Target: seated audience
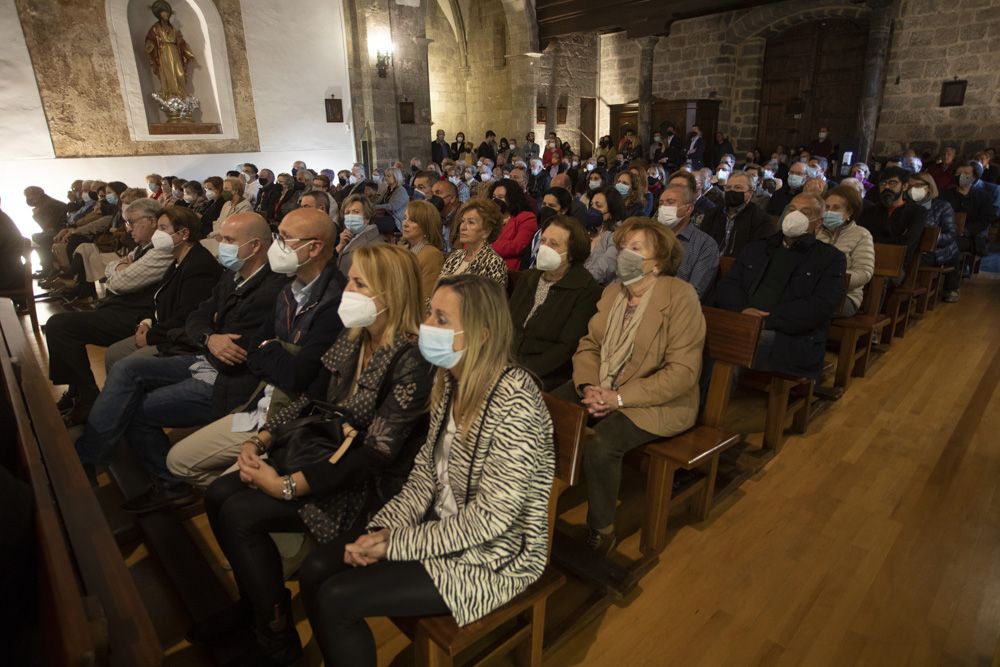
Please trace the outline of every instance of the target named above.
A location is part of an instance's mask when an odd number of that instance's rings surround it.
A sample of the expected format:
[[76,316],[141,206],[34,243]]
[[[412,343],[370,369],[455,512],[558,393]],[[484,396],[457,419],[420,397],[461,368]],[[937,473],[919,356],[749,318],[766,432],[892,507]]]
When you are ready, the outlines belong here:
[[874,242],[907,246],[906,255],[902,272],[896,283],[902,281],[919,246],[927,215],[926,209],[904,199],[903,193],[909,186],[909,172],[899,167],[888,167],[879,174],[878,185],[878,203],[863,210],[858,223],[870,231]]
[[[184,183],[183,188],[183,205],[191,210],[201,218],[209,207],[210,203],[204,196],[204,188],[200,182],[193,180]],[[200,228],[199,230],[199,239],[200,237]]]
[[970,252],[980,256],[986,255],[989,229],[996,217],[989,193],[984,189],[976,186],[981,183],[982,167],[977,161],[969,161],[959,165],[956,170],[956,186],[941,195],[953,208],[955,212],[966,214],[965,232],[957,238],[957,242],[960,252]]
[[46,278],[54,276],[57,270],[54,264],[51,248],[54,236],[64,228],[67,222],[67,204],[60,202],[46,194],[42,188],[37,186],[30,186],[24,190],[25,203],[32,209],[32,217],[42,231],[32,235],[32,240],[38,253],[41,265],[39,277]]
[[815,238],[815,233],[823,219],[826,204],[814,195],[802,193],[792,199],[781,220],[781,231],[769,238],[748,243],[717,287],[716,302],[719,307],[761,317],[763,322],[754,365],[755,369],[782,373],[796,377],[821,378],[829,322],[843,301],[846,289],[845,276],[847,260],[842,251]]
[[718,274],[719,256],[718,246],[714,239],[705,232],[690,224],[694,208],[694,194],[688,186],[677,184],[670,184],[660,193],[657,220],[671,229],[682,246],[683,257],[675,277],[690,283],[695,289],[700,299],[704,299],[715,283]]
[[146,176],[148,197],[157,201],[163,204],[162,200],[166,195],[163,188],[163,177],[158,174],[153,173]]
[[453,244],[454,249],[445,260],[441,272],[441,278],[467,273],[484,276],[506,288],[508,280],[508,266],[490,244],[499,235],[502,223],[501,211],[498,205],[491,199],[482,199],[472,198],[459,209],[458,218],[460,224],[458,242]]
[[336,260],[338,268],[345,279],[349,272],[354,252],[358,248],[382,244],[386,242],[373,222],[375,209],[370,199],[360,194],[354,194],[349,196],[342,202],[341,209],[343,216],[342,224],[343,230],[340,234],[336,249]]
[[169,342],[172,334],[182,330],[187,317],[213,289],[222,272],[222,268],[209,251],[199,243],[201,223],[196,214],[182,206],[174,206],[163,210],[158,219],[151,240],[154,249],[171,251],[173,260],[160,282],[153,296],[153,313],[138,323],[133,334],[109,346],[105,353],[105,368],[107,372],[120,360],[137,353],[143,356],[155,356],[158,352],[157,344]]
[[212,176],[205,179],[202,183],[204,191],[204,195],[207,203],[201,215],[202,227],[202,239],[206,238],[215,230],[218,219],[222,211],[222,207],[227,203],[222,195],[224,182],[222,178],[216,176]]
[[444,260],[443,241],[441,234],[441,217],[437,210],[429,201],[411,201],[407,207],[403,220],[402,241],[414,255],[417,261],[424,298],[429,299],[439,278]]
[[515,271],[520,268],[523,254],[530,249],[532,239],[538,229],[538,220],[535,212],[531,210],[519,185],[511,179],[505,178],[491,185],[488,192],[488,198],[498,202],[509,215],[492,246],[505,262],[509,270]]
[[462,275],[442,280],[432,299],[432,313],[421,328],[420,347],[424,357],[440,368],[433,393],[429,436],[419,452],[406,484],[368,523],[369,533],[350,543],[315,551],[302,567],[301,578],[308,615],[327,665],[375,666],[376,646],[365,617],[375,616],[451,614],[462,627],[490,613],[523,591],[542,574],[548,559],[548,500],[554,473],[552,423],[538,387],[527,372],[515,366],[511,357],[511,324],[502,289],[479,277]]
[[221,210],[217,223],[220,225],[230,216],[238,213],[251,212],[252,208],[251,202],[244,195],[244,185],[242,179],[238,177],[228,177],[223,182],[223,191],[231,194],[222,196],[226,200]]
[[541,379],[544,390],[548,391],[568,381],[572,375],[572,357],[600,298],[601,288],[583,265],[590,253],[590,240],[585,230],[575,219],[562,213],[551,218],[542,232],[535,267],[521,274],[510,300],[510,310],[514,328],[514,356],[524,367]]
[[716,208],[715,204],[707,198],[703,196],[703,181],[698,175],[684,170],[679,170],[671,174],[668,181],[668,185],[679,185],[686,186],[694,192],[695,201],[694,208],[690,221],[691,224],[700,229],[704,219],[708,212]]
[[621,196],[624,202],[626,217],[643,216],[646,205],[646,201],[639,188],[638,183],[630,171],[626,169],[618,173],[615,177],[615,188]]
[[404,185],[402,171],[394,167],[385,170],[384,184],[386,188],[380,194],[375,205],[377,215],[387,215],[392,217],[396,230],[401,230],[404,213],[409,202],[409,196]]
[[770,200],[768,208],[766,212],[772,216],[780,216],[793,198],[803,191],[803,188],[807,179],[806,168],[806,164],[797,160],[789,166],[788,175],[782,187],[774,192]]
[[835,247],[843,253],[846,259],[846,270],[848,277],[847,295],[836,313],[836,317],[851,317],[857,312],[861,305],[864,295],[864,288],[869,282],[874,274],[875,262],[874,242],[869,231],[857,223],[863,207],[861,196],[856,189],[845,185],[840,185],[829,191],[825,198],[825,209],[820,227],[816,231],[816,238]]
[[603,286],[611,283],[617,276],[617,262],[618,250],[614,240],[614,231],[625,218],[625,207],[623,198],[615,187],[609,187],[604,190],[593,192],[588,210],[588,220],[586,228],[591,240],[591,252],[584,265],[598,283]]
[[435,181],[432,187],[432,195],[440,198],[443,203],[443,207],[440,212],[442,227],[443,250],[447,255],[451,250],[451,242],[453,231],[457,233],[456,219],[458,211],[463,201],[460,197],[458,189],[452,179]]
[[926,226],[940,228],[938,242],[934,252],[924,254],[921,259],[922,263],[931,266],[952,267],[953,271],[942,276],[942,301],[953,303],[959,301],[960,270],[960,261],[961,257],[957,242],[957,230],[953,206],[940,196],[934,177],[928,172],[910,175],[910,187],[905,195],[911,201],[927,210]]
[[[303,564],[302,576],[316,576],[315,586],[343,564],[343,545],[361,534],[369,517],[400,490],[426,435],[426,417],[433,376],[418,347],[417,336],[423,306],[415,259],[404,249],[386,245],[358,250],[339,311],[346,327],[322,358],[323,367],[303,397],[272,413],[259,432],[241,445],[237,470],[214,481],[206,495],[206,508],[213,532],[233,568],[241,600],[230,617],[243,617],[255,629],[256,644],[250,652],[284,665],[301,655],[301,646],[291,614],[290,592],[285,588],[280,555],[269,532],[308,532],[319,544]],[[308,461],[284,459],[284,449],[291,446],[296,418],[307,415],[312,400],[340,407],[349,416],[347,437],[355,443],[341,456],[328,460],[329,454]],[[198,629],[202,638],[230,628],[215,624]]]
[[776,230],[773,220],[766,212],[761,210],[751,201],[753,194],[750,177],[743,170],[732,174],[725,183],[723,196],[724,200],[723,205],[712,210],[706,215],[700,228],[715,241],[722,256],[736,256],[749,242],[766,238],[772,236]]
[[573,380],[554,392],[561,398],[582,403],[596,423],[584,443],[584,464],[589,508],[587,547],[606,556],[615,546],[614,517],[621,475],[622,458],[629,450],[657,439],[682,432],[693,425],[698,414],[699,390],[698,386],[706,326],[697,294],[691,285],[675,277],[683,253],[680,243],[666,226],[646,218],[628,218],[614,234],[618,251],[618,281],[606,288],[573,358]]
[[[289,279],[269,268],[271,234],[266,222],[256,213],[242,213],[229,217],[221,228],[219,262],[231,270],[218,281],[211,295],[186,318],[184,334],[170,347],[168,356],[126,358],[115,364],[75,446],[84,464],[108,464],[122,435],[154,482],[147,492],[126,502],[122,508],[131,512],[145,512],[194,500],[189,487],[171,474],[165,465],[169,441],[162,427],[200,427],[250,401],[260,382],[248,366],[248,355],[262,343],[255,336],[262,324],[274,314],[279,295]],[[326,246],[315,242],[300,243],[297,254],[320,254]]]
[[[120,197],[128,188],[124,183],[116,181],[101,187],[98,191],[99,200],[89,214],[81,219],[73,226],[65,228],[54,236],[51,250],[56,265],[61,271],[60,278],[71,279],[74,274],[70,271],[73,254],[79,245],[89,242],[108,230],[120,215],[122,208]],[[42,282],[41,287],[49,287]]]
[[60,411],[64,413],[68,426],[83,423],[99,392],[90,365],[85,345],[110,345],[133,333],[138,323],[153,313],[153,298],[165,274],[174,262],[172,250],[153,247],[152,240],[162,210],[159,203],[151,199],[138,199],[125,210],[125,220],[137,245],[134,251],[109,263],[105,270],[107,295],[97,302],[94,310],[57,313],[48,320],[46,330],[50,380],[56,385],[69,385],[58,404]]

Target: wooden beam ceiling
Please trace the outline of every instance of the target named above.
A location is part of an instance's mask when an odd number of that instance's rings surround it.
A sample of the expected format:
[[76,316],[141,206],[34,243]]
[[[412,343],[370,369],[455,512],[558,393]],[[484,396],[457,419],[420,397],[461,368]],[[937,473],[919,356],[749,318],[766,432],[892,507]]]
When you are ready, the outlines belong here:
[[536,0],[536,9],[541,47],[545,47],[551,39],[577,32],[615,32],[623,30],[631,37],[638,37],[668,34],[671,22],[706,15],[770,4],[780,0],[547,0]]

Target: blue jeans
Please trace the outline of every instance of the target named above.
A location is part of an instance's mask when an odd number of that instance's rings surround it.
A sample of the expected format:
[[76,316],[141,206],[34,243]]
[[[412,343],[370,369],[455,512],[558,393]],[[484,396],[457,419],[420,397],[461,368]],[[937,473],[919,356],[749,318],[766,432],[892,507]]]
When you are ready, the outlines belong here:
[[196,356],[155,357],[147,358],[129,356],[114,365],[99,396],[90,413],[84,432],[76,443],[77,453],[85,464],[109,463],[123,435],[147,472],[166,488],[182,483],[170,473],[166,465],[166,456],[171,444],[162,428],[202,426],[215,418],[212,408],[213,386],[191,377],[190,366],[196,362]]

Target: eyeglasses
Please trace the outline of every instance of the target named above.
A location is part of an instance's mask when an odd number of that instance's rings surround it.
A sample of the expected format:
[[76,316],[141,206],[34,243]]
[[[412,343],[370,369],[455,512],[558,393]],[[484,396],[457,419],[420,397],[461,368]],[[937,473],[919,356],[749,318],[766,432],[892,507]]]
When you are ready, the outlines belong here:
[[140,216],[132,220],[126,219],[124,224],[127,229],[132,228],[139,220],[146,219],[156,219],[152,216],[147,215],[145,216]]
[[286,239],[280,236],[279,233],[272,233],[272,237],[274,241],[282,251],[297,250],[303,246],[296,248],[289,248],[288,244],[297,241],[312,241],[319,240],[315,237],[301,238],[294,238]]

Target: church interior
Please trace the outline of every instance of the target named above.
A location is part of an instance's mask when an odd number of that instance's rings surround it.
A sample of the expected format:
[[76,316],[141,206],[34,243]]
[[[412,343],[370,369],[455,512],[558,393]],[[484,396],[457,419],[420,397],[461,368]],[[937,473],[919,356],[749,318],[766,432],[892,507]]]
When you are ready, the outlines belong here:
[[1000,135],[1000,71],[989,48],[1000,36],[998,0],[154,0],[0,0],[0,425],[7,434],[0,462],[0,663],[14,665],[206,666],[215,665],[522,665],[564,667],[715,665],[1000,665]]

